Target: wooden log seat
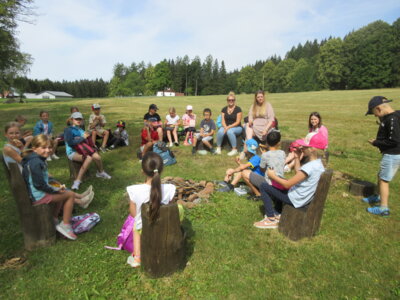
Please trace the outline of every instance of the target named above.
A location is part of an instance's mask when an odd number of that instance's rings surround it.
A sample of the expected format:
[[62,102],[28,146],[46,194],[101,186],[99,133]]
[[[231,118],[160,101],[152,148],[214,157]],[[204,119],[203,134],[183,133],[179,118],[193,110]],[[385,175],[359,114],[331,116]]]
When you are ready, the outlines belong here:
[[183,231],[180,224],[178,207],[176,203],[172,203],[167,205],[161,205],[159,213],[159,217],[152,225],[148,216],[149,204],[142,205],[142,223],[141,246],[141,266],[145,273],[154,278],[165,276],[173,273],[179,269],[184,267],[186,263],[185,250],[185,240]]
[[306,207],[296,208],[290,205],[284,205],[279,224],[279,231],[290,239],[296,241],[306,237],[310,238],[316,234],[319,229],[325,203],[329,189],[332,176],[334,170],[330,169],[324,172],[321,176],[313,199]]
[[[237,149],[239,152],[243,150],[244,142],[245,138],[244,138],[243,134],[239,134],[241,135],[236,136],[236,139]],[[221,147],[223,149],[227,151],[231,151],[232,150],[232,146],[231,146],[227,135],[225,135],[222,142]]]
[[[202,141],[200,140],[198,140],[196,145],[196,149],[197,151],[202,150],[210,151],[210,149],[204,145]],[[214,139],[212,139],[209,141],[212,146],[214,143]]]
[[30,198],[28,192],[26,185],[19,168],[16,163],[9,163],[9,169],[6,165],[2,156],[0,158],[3,163],[4,169],[9,182],[10,189],[17,204],[17,208],[19,213],[20,221],[24,238],[24,246],[26,250],[32,250],[36,248],[47,246],[54,244],[56,239],[56,232],[53,217],[53,206],[45,204],[36,206],[33,206]]

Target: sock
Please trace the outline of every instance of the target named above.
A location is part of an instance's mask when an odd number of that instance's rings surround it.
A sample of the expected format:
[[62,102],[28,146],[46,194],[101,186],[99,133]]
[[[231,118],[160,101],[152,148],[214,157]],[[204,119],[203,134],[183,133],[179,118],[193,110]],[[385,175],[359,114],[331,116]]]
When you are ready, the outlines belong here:
[[388,206],[382,206],[381,204],[380,208],[381,212],[383,210],[388,210]]

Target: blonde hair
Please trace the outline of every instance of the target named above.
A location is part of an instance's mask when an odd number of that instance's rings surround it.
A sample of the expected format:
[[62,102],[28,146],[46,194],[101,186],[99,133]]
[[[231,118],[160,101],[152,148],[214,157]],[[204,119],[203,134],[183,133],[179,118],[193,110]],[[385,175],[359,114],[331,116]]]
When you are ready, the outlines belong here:
[[169,113],[176,113],[176,111],[175,107],[170,107],[169,109]]
[[227,97],[227,101],[229,98],[229,97],[233,97],[236,101],[236,96],[234,92],[232,91],[230,91]]
[[5,127],[5,133],[7,133],[10,128],[14,128],[15,127],[20,128],[20,124],[16,122],[10,122],[6,124]]
[[15,118],[15,122],[24,121],[26,122],[28,120],[22,115],[17,115]]
[[[253,118],[261,117],[265,117],[267,114],[267,104],[265,100],[265,92],[262,90],[260,90],[256,92],[254,97],[254,101],[252,105],[252,112]],[[264,97],[264,102],[261,104],[263,105],[259,105],[257,101],[257,96],[258,94],[262,94]]]
[[22,157],[24,157],[30,154],[34,151],[33,148],[37,148],[44,147],[48,145],[52,148],[54,144],[52,140],[48,136],[43,134],[39,134],[32,139],[31,146],[32,149],[23,150]]

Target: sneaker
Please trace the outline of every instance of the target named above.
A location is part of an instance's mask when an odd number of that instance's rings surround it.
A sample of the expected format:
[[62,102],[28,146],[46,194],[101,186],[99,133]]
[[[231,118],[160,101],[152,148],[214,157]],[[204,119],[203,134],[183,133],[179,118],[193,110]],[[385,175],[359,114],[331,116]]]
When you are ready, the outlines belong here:
[[287,165],[284,166],[284,171],[285,173],[289,173],[291,170],[291,168]]
[[376,194],[373,194],[368,197],[362,198],[362,201],[369,204],[373,204],[379,202],[380,202],[380,196]]
[[84,197],[90,194],[93,190],[93,188],[91,184],[86,190],[86,191],[82,193],[83,198]]
[[96,177],[100,178],[109,179],[113,178],[104,171],[101,172],[96,172]]
[[104,147],[100,147],[99,149],[102,153],[106,153],[107,151],[108,150]]
[[77,237],[74,233],[70,224],[65,224],[61,221],[57,226],[56,224],[56,230],[61,233],[61,234],[67,238],[72,240],[76,240],[77,238]]
[[194,155],[196,154],[196,150],[195,147],[193,147],[191,152],[193,156]]
[[85,209],[87,208],[94,198],[94,194],[93,190],[90,194],[81,199],[82,203],[83,202],[80,206]]
[[255,201],[259,201],[261,200],[261,196],[257,196],[253,194],[252,195],[248,195],[247,198],[249,200]]
[[253,224],[256,228],[265,229],[274,229],[278,227],[279,221],[275,220],[272,220],[267,217],[262,220]]
[[214,148],[211,148],[210,151],[211,154],[215,154],[215,152],[216,152]]
[[50,157],[49,155],[46,159],[46,161],[49,161],[47,162],[52,161],[51,155]]
[[217,148],[214,153],[214,154],[219,155],[221,154],[221,147],[217,147]]
[[179,146],[179,143],[177,142],[174,143],[175,146]]
[[109,151],[113,151],[112,150],[116,148],[114,147],[116,146],[112,145],[106,149]]
[[234,188],[234,191],[236,195],[240,196],[244,196],[248,194],[248,190],[242,187],[236,187],[238,188]]
[[169,146],[170,148],[174,146],[175,145],[171,142],[170,144],[169,142]]
[[200,150],[196,152],[199,154],[202,155],[207,155],[208,152],[205,150]]
[[51,158],[55,160],[61,159],[55,154],[54,154],[50,156],[52,157]]
[[81,181],[77,180],[76,179],[73,183],[72,187],[70,188],[73,190],[78,190],[81,183]]
[[191,144],[186,141],[185,140],[183,144],[185,145],[183,146],[191,146],[189,145]]
[[366,209],[367,211],[368,212],[375,215],[379,215],[385,217],[389,216],[390,214],[389,208],[382,208],[379,206],[375,206],[373,207],[369,207]]
[[220,192],[229,192],[233,190],[234,190],[234,186],[230,183],[226,183],[228,184],[224,187],[219,188],[217,191]]
[[234,156],[238,154],[238,151],[235,149],[231,150],[230,153],[229,151],[227,155],[230,156]]
[[131,255],[130,255],[127,260],[127,265],[128,263],[131,267],[136,268],[140,267],[141,264],[140,259],[140,258],[135,256],[135,257]]

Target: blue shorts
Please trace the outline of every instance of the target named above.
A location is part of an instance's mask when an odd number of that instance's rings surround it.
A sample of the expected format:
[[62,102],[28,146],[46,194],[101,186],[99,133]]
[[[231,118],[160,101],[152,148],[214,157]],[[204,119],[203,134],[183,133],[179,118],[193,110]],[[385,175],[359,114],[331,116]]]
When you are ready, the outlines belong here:
[[381,161],[379,174],[379,178],[384,181],[389,182],[391,181],[400,167],[400,155],[384,154]]

